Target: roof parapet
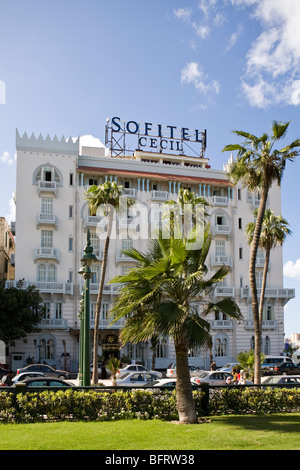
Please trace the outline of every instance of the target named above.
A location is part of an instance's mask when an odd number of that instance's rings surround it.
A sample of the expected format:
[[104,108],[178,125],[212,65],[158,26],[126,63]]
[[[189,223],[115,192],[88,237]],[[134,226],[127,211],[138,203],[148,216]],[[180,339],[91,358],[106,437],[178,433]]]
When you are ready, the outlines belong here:
[[35,136],[33,132],[29,138],[26,132],[21,137],[17,128],[16,131],[16,146],[17,150],[46,152],[64,154],[70,154],[79,155],[79,136],[74,142],[72,136],[67,139],[62,135],[60,141],[56,135],[51,140],[49,133],[45,139],[40,133],[39,137]]

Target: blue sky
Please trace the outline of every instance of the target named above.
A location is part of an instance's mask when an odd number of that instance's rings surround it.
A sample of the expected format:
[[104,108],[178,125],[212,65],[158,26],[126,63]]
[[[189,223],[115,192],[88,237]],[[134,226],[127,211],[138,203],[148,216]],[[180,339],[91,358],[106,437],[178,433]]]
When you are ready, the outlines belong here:
[[[0,0],[0,181],[1,187],[0,214],[10,219],[12,194],[15,188],[15,132],[39,135],[76,136],[90,134],[103,141],[106,117],[120,116],[124,121],[150,122],[202,130],[207,128],[207,144],[206,157],[210,158],[212,167],[222,169],[229,155],[220,152],[224,146],[239,141],[230,131],[240,129],[259,135],[270,129],[272,120],[292,121],[286,140],[288,142],[300,137],[300,30],[298,22],[300,15],[300,0],[130,0],[9,0]],[[300,255],[298,245],[300,230],[296,192],[300,171],[300,156],[296,162],[287,165],[282,185],[282,215],[289,221],[293,234],[284,245],[285,287],[296,287],[296,298],[286,305],[285,333],[300,332]]]

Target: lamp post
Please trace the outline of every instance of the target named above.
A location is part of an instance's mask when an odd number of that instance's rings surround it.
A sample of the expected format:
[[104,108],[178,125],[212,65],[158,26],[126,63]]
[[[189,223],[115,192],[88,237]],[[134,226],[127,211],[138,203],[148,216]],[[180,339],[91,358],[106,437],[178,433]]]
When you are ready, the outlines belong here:
[[90,366],[90,288],[91,266],[96,259],[96,257],[93,253],[93,248],[90,242],[90,232],[88,229],[87,238],[87,244],[84,250],[85,253],[81,261],[82,262],[82,266],[78,273],[82,275],[85,280],[83,298],[84,298],[83,309],[83,316],[81,311],[82,323],[80,329],[80,359],[79,370],[80,368],[79,377],[80,385],[85,386],[90,386],[91,377]]

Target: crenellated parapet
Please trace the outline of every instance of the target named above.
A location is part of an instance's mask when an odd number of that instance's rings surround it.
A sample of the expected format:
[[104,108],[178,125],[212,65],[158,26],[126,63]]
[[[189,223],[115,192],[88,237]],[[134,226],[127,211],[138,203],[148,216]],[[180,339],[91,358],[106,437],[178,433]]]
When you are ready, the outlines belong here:
[[21,136],[16,128],[16,146],[17,150],[43,152],[58,154],[70,154],[79,155],[79,137],[74,141],[72,137],[67,138],[66,140],[64,136],[62,136],[60,141],[56,135],[52,138],[48,134],[45,139],[41,134],[37,137],[33,133],[29,138],[26,132]]

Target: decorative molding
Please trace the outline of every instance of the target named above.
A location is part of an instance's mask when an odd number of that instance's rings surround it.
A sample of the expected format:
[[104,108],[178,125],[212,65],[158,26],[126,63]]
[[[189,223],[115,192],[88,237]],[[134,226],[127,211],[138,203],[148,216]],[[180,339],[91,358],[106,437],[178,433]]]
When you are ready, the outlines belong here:
[[55,135],[52,140],[49,135],[49,133],[45,139],[40,133],[39,137],[35,136],[33,132],[29,138],[26,132],[21,136],[16,128],[16,146],[17,150],[43,152],[58,154],[66,154],[79,155],[79,136],[74,142],[71,136],[67,140],[63,135],[59,141],[59,138]]

